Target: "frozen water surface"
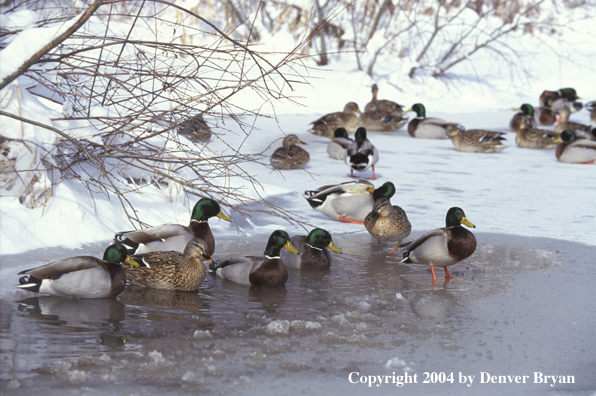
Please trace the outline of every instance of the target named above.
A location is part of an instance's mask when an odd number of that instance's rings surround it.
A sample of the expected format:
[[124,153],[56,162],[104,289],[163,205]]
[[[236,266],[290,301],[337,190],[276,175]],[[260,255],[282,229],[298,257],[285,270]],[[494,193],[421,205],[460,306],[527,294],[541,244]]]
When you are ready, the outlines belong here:
[[[300,393],[357,395],[362,393],[453,394],[592,395],[596,385],[596,345],[594,341],[596,309],[589,294],[594,287],[593,264],[596,247],[558,240],[477,233],[479,245],[475,255],[451,268],[452,275],[459,278],[444,284],[442,270],[433,291],[431,274],[426,266],[398,264],[398,258],[380,253],[376,240],[362,234],[333,236],[344,255],[335,254],[332,269],[324,274],[291,270],[289,281],[284,288],[253,289],[208,276],[198,293],[180,293],[128,287],[118,299],[81,300],[39,296],[15,289],[18,270],[82,252],[61,249],[39,250],[20,255],[3,256],[1,301],[2,308],[0,393],[19,395],[42,393],[46,395],[240,394],[289,395]],[[215,259],[242,253],[261,253],[266,237],[258,242],[219,240]],[[544,375],[573,376],[576,384],[533,384],[536,371]],[[490,376],[528,376],[525,384],[481,383]],[[390,376],[381,386],[356,383],[363,376]],[[418,382],[398,388],[392,381],[405,373]],[[106,244],[86,246],[83,252],[100,255]],[[460,376],[475,376],[471,387],[459,382]]]

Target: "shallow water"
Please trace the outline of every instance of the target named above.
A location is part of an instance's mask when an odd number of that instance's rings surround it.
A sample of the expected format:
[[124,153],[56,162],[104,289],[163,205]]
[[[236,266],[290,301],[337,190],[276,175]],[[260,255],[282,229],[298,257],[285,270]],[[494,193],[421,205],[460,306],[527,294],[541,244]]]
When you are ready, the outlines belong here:
[[[590,296],[594,286],[593,263],[596,247],[546,239],[534,239],[492,234],[477,234],[479,245],[475,255],[451,268],[452,275],[461,278],[443,282],[443,271],[436,271],[439,279],[432,290],[432,277],[427,266],[398,264],[399,259],[380,253],[377,243],[366,234],[333,236],[344,255],[335,254],[332,269],[322,274],[292,270],[286,287],[273,289],[253,289],[208,276],[198,293],[168,292],[130,287],[117,299],[81,300],[38,296],[14,288],[18,271],[58,258],[83,253],[57,249],[34,251],[24,255],[2,256],[0,353],[1,357],[0,394],[6,394],[90,394],[238,394],[291,395],[299,392],[360,394],[364,392],[423,394],[535,394],[592,395],[596,389],[596,345],[594,341],[596,309]],[[266,238],[256,242],[219,241],[214,259],[229,257],[239,251],[249,254],[262,254]],[[573,376],[575,384],[534,384],[534,371],[544,375]],[[485,373],[499,376],[529,376],[523,384],[486,383]],[[349,382],[368,381],[368,376],[389,376],[381,386]],[[397,389],[393,381],[406,373],[413,382]],[[103,244],[85,247],[85,254],[102,254]],[[461,383],[463,376],[475,376],[471,386]]]

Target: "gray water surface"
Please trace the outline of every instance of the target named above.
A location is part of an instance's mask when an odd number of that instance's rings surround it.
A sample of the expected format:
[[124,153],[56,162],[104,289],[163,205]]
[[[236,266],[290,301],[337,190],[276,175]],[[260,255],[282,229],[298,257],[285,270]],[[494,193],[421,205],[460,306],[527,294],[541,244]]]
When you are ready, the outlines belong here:
[[[293,395],[299,393],[324,394],[448,394],[593,395],[596,388],[596,308],[593,302],[595,247],[554,240],[478,233],[479,247],[472,257],[449,268],[458,279],[444,283],[442,270],[437,271],[438,281],[432,289],[432,277],[427,266],[399,264],[399,258],[380,253],[376,240],[362,235],[333,236],[343,255],[334,254],[333,268],[324,274],[291,270],[288,283],[283,288],[253,289],[208,276],[197,294],[128,287],[118,299],[82,300],[40,296],[13,288],[18,282],[17,272],[58,258],[82,254],[101,255],[106,244],[92,245],[75,252],[49,248],[20,255],[2,256],[0,301],[2,324],[0,331],[0,394],[88,395],[203,394],[232,394]],[[215,260],[239,254],[262,254],[266,236],[258,240],[218,240]],[[535,383],[535,377],[544,381],[546,375],[575,383]],[[369,376],[383,376],[384,384],[368,386]],[[406,374],[413,383],[395,386]]]

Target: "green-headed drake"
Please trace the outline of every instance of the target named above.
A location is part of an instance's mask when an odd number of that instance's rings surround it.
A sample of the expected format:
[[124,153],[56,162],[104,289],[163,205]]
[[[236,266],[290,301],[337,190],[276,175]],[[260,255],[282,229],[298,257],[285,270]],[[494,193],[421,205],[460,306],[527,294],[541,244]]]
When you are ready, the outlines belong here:
[[299,139],[297,135],[293,134],[289,134],[283,140],[282,147],[277,148],[271,156],[270,158],[270,162],[273,168],[282,170],[299,169],[305,168],[311,158],[309,154],[306,150],[296,145],[308,145]]
[[187,244],[183,252],[171,251],[159,251],[136,255],[132,257],[135,262],[139,263],[140,267],[125,267],[127,278],[131,284],[150,288],[183,291],[194,291],[198,290],[206,275],[206,265],[201,261],[203,260],[209,263],[213,262],[207,252],[207,245],[205,241],[199,238],[193,238]]
[[453,207],[448,210],[446,217],[446,227],[434,229],[426,233],[407,246],[404,253],[402,262],[407,263],[422,264],[426,264],[430,265],[434,283],[436,279],[434,267],[443,267],[444,269],[446,278],[452,278],[447,267],[463,260],[467,258],[473,254],[477,246],[477,242],[474,234],[462,227],[462,224],[475,229],[475,225],[470,222],[461,208]]
[[190,240],[194,238],[199,238],[204,240],[208,246],[206,251],[209,256],[213,255],[215,248],[215,240],[209,225],[208,220],[213,217],[217,217],[227,221],[232,221],[221,211],[219,203],[209,198],[202,198],[195,205],[192,211],[191,218],[189,225],[185,226],[178,224],[165,224],[145,229],[118,233],[114,236],[116,241],[125,245],[128,249],[130,254],[139,254],[157,251],[172,251],[183,252]]
[[405,238],[411,233],[411,224],[404,210],[400,207],[396,205],[392,205],[389,199],[385,196],[381,196],[374,201],[373,209],[366,217],[364,221],[364,225],[369,233],[378,241],[379,246],[382,251],[382,241],[397,242],[396,246],[388,254],[394,254],[397,249]]
[[328,114],[312,122],[313,127],[308,131],[316,135],[328,137],[332,136],[337,128],[343,127],[350,133],[356,130],[359,125],[359,118],[358,116],[361,112],[358,106],[355,102],[350,102],[345,105],[343,112],[336,112]]
[[446,139],[448,138],[446,130],[447,125],[452,124],[452,123],[442,119],[436,118],[426,118],[426,110],[423,104],[417,103],[405,112],[414,111],[417,115],[415,118],[411,119],[408,125],[408,132],[412,137],[434,139]]
[[19,272],[19,275],[29,275],[19,279],[21,283],[15,287],[29,291],[43,293],[55,296],[81,298],[99,298],[114,297],[118,295],[124,290],[126,283],[126,273],[121,263],[125,262],[134,266],[139,266],[129,257],[125,246],[114,244],[107,247],[102,260],[91,256],[80,256],[61,259],[36,268]]
[[560,137],[561,141],[557,146],[555,151],[556,157],[560,162],[583,164],[593,164],[596,160],[596,141],[585,139],[578,139],[575,132],[571,130],[567,130],[562,132]]
[[472,129],[467,131],[460,125],[451,124],[447,126],[447,134],[451,139],[455,149],[462,152],[479,153],[490,153],[499,152],[508,146],[503,145],[504,137],[505,133],[478,129]]
[[314,190],[308,190],[304,192],[304,196],[311,207],[323,214],[337,221],[341,221],[351,223],[362,224],[366,216],[372,211],[375,198],[383,196],[390,198],[395,194],[395,186],[390,182],[386,182],[380,188],[375,189],[373,184],[365,180],[357,180],[334,185],[326,185]]
[[332,262],[332,258],[329,249],[341,255],[341,251],[333,242],[331,234],[326,230],[319,228],[314,228],[307,236],[303,235],[298,235],[291,237],[290,241],[299,254],[297,255],[285,250],[281,250],[281,258],[284,265],[289,268],[305,270],[326,270],[330,268]]
[[295,254],[299,254],[293,246],[287,233],[281,230],[276,230],[270,236],[263,257],[250,256],[238,257],[220,261],[210,264],[210,272],[218,277],[237,283],[253,286],[264,287],[271,287],[284,286],[288,278],[288,273],[281,259],[280,254],[281,249],[284,248]]

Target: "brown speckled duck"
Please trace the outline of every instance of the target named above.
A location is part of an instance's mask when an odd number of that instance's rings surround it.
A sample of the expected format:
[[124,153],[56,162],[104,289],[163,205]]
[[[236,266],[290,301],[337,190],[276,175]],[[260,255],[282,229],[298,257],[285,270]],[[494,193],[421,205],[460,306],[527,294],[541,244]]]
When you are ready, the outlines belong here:
[[308,144],[299,139],[297,135],[291,134],[284,138],[282,147],[276,149],[272,155],[271,154],[270,162],[273,168],[282,170],[299,169],[303,169],[308,163],[310,159],[309,153],[301,147],[297,146],[299,144],[304,145]]
[[465,131],[461,125],[450,124],[447,128],[447,134],[451,139],[455,148],[459,151],[474,153],[490,153],[499,152],[507,147],[502,143],[505,139],[504,137],[505,133],[499,132],[476,129]]
[[280,254],[281,249],[284,248],[295,254],[299,254],[293,246],[287,233],[281,230],[276,230],[270,235],[263,257],[247,256],[228,259],[217,262],[210,265],[210,272],[218,277],[234,282],[252,286],[265,287],[276,287],[285,285],[288,278],[288,273],[281,259]]
[[372,87],[373,99],[365,106],[365,110],[360,117],[360,125],[370,131],[392,131],[400,128],[404,126],[408,120],[407,117],[403,117],[403,106],[388,100],[381,100],[377,99],[378,87],[375,83]]
[[552,131],[530,127],[528,124],[533,125],[531,118],[522,119],[522,123],[516,135],[516,143],[520,148],[539,149],[554,149],[557,145],[556,141],[559,137],[559,134]]
[[377,239],[380,248],[382,249],[382,241],[397,242],[396,246],[388,253],[393,255],[401,243],[411,232],[411,224],[404,210],[400,207],[396,205],[392,205],[389,199],[385,197],[375,199],[373,209],[364,220],[364,224],[367,230],[373,237]]
[[355,102],[350,102],[345,105],[343,112],[336,112],[328,114],[312,122],[313,127],[308,131],[316,135],[328,137],[332,136],[334,132],[337,128],[343,127],[350,133],[355,131],[359,125],[359,118],[358,116],[361,112],[358,106]]
[[333,242],[332,237],[328,231],[320,228],[315,228],[307,235],[298,235],[291,237],[290,241],[299,254],[293,254],[285,249],[280,252],[282,261],[287,268],[291,268],[305,270],[325,270],[329,269],[332,263],[332,258],[329,249],[341,255],[341,251]]
[[461,224],[474,228],[476,226],[467,219],[463,210],[457,207],[451,207],[447,213],[446,220],[446,227],[432,230],[426,233],[410,244],[406,248],[401,262],[405,263],[424,264],[430,265],[433,278],[433,284],[436,280],[435,267],[443,267],[445,272],[445,279],[452,278],[447,267],[463,260],[472,255],[476,249],[477,243],[475,236],[469,231],[463,228]]
[[133,267],[125,267],[127,279],[134,285],[158,289],[185,291],[194,291],[198,290],[206,275],[206,265],[201,261],[212,262],[210,256],[206,253],[207,245],[202,239],[194,238],[187,245],[182,254],[175,251],[166,251],[154,252],[132,256],[133,260],[141,265],[137,268]]
[[570,116],[570,112],[568,108],[564,107],[559,112],[561,115],[561,119],[559,123],[555,128],[555,132],[560,133],[566,130],[571,130],[575,132],[576,137],[583,139],[595,140],[595,138],[592,133],[590,126],[581,123],[573,122],[569,120]]
[[15,287],[28,291],[42,293],[54,296],[92,299],[97,298],[115,297],[124,290],[126,283],[126,276],[124,268],[121,264],[125,262],[134,266],[139,265],[129,257],[125,247],[118,244],[112,244],[106,249],[102,260],[92,256],[81,256],[61,259],[32,269],[21,271],[18,275],[29,275],[19,279],[21,283]]

